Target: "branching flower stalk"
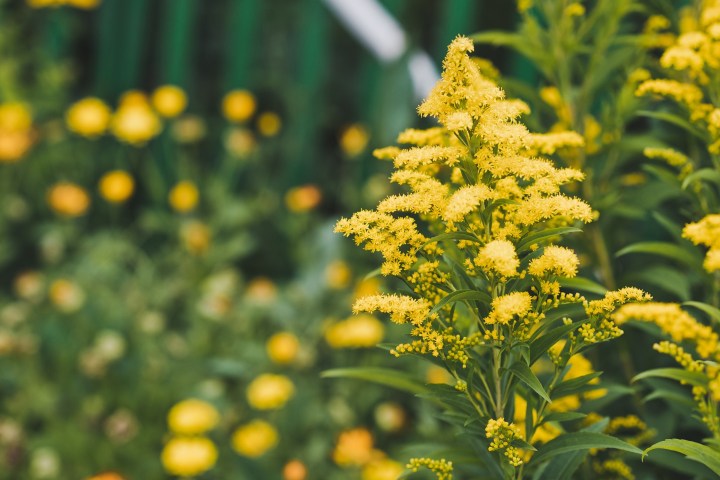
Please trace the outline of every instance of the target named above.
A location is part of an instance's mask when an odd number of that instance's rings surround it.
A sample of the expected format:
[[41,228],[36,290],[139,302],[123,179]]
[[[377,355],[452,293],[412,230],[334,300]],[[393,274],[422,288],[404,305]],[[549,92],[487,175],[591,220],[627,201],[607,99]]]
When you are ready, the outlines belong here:
[[[591,222],[594,214],[586,201],[562,193],[563,186],[583,179],[583,173],[572,168],[558,168],[537,153],[582,145],[583,139],[575,133],[532,134],[517,119],[529,109],[522,101],[507,99],[499,87],[481,74],[477,64],[467,53],[474,51],[471,39],[459,37],[453,41],[444,60],[442,78],[418,109],[421,116],[434,117],[440,125],[424,130],[408,129],[397,140],[408,148],[388,147],[375,152],[378,158],[392,160],[395,168],[390,180],[407,188],[407,193],[387,197],[373,210],[365,210],[337,222],[336,231],[353,237],[358,245],[383,255],[382,274],[401,278],[409,288],[406,292],[368,296],[355,301],[354,312],[380,312],[388,314],[393,322],[410,325],[410,340],[393,348],[393,355],[422,355],[445,367],[456,380],[455,392],[469,407],[461,412],[485,426],[482,432],[474,432],[494,455],[506,478],[519,478],[536,467],[531,460],[527,469],[522,467],[532,456],[535,432],[546,425],[546,413],[557,388],[563,384],[571,359],[593,345],[616,338],[622,333],[610,316],[624,302],[649,300],[649,296],[638,289],[626,288],[609,293],[600,300],[588,301],[579,294],[563,291],[562,281],[576,276],[579,262],[573,250],[555,244],[565,234],[579,231],[575,224]],[[540,380],[530,368],[552,349],[553,373]],[[518,396],[526,404],[525,421],[520,426],[513,423]],[[411,462],[412,468],[434,464],[426,460]],[[441,389],[436,392],[440,400],[454,393]],[[588,391],[592,375],[577,388]],[[560,424],[553,424],[557,436],[565,431]],[[557,398],[577,393],[564,390]],[[441,477],[449,478],[445,462]]]

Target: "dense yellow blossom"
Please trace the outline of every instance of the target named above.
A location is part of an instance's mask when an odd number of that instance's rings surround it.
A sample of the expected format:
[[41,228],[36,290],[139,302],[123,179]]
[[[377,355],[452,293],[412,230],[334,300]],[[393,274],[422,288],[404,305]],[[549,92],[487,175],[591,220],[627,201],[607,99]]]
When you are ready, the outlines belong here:
[[714,272],[720,270],[720,214],[711,214],[706,216],[698,222],[691,223],[686,225],[683,230],[683,237],[687,238],[697,245],[701,244],[709,247],[704,263],[705,269],[709,272]]
[[503,295],[496,298],[492,301],[492,309],[487,317],[484,321],[488,324],[493,324],[497,323],[507,325],[516,317],[521,318],[529,313],[532,307],[532,299],[529,293],[525,292],[514,292],[509,294]]
[[374,442],[372,435],[366,428],[359,427],[341,432],[338,438],[332,454],[332,458],[337,465],[345,467],[350,466],[360,466],[368,464],[373,459],[375,452],[373,448]]
[[65,118],[68,128],[73,132],[83,136],[93,138],[102,135],[106,131],[110,121],[112,112],[105,102],[98,98],[92,97],[87,97],[73,104],[66,112]]
[[159,87],[152,93],[151,100],[153,106],[160,115],[167,118],[174,118],[181,114],[185,109],[187,105],[187,96],[181,88],[173,85],[164,85]]
[[254,408],[260,410],[272,410],[282,408],[294,394],[295,388],[290,379],[283,375],[269,374],[262,374],[254,379],[247,387],[247,399],[249,404]]
[[174,405],[168,413],[168,426],[173,433],[180,435],[195,435],[202,434],[214,428],[217,424],[219,420],[219,414],[216,408],[212,405],[204,401],[197,399],[188,399]]
[[135,146],[142,146],[161,132],[162,126],[159,118],[151,107],[144,94],[136,92],[126,92],[111,120],[110,128],[113,134],[120,140]]
[[503,277],[512,277],[518,274],[518,268],[520,263],[513,243],[507,240],[492,240],[479,249],[477,257],[474,260],[474,264],[485,272],[499,275]]
[[120,203],[124,202],[132,195],[134,188],[134,181],[130,174],[122,170],[114,170],[103,175],[99,182],[99,191],[102,197],[109,202],[114,203]]
[[32,145],[35,137],[32,127],[32,115],[30,109],[26,104],[19,102],[9,102],[0,104],[0,162],[14,162],[18,161],[25,155]]
[[652,94],[671,98],[680,103],[690,107],[697,105],[703,99],[703,93],[701,89],[694,84],[679,82],[679,81],[664,79],[651,79],[641,83],[636,90],[636,94],[640,96],[645,95]]
[[248,423],[237,428],[232,435],[232,445],[234,450],[240,454],[248,457],[255,458],[260,456],[276,446],[279,440],[279,436],[277,430],[272,425],[265,421],[256,419]]
[[165,445],[162,452],[161,459],[164,467],[167,472],[173,475],[188,477],[198,475],[208,470],[214,466],[218,456],[217,448],[211,440],[203,437],[173,437]]
[[373,295],[360,298],[354,303],[353,308],[354,313],[364,312],[371,313],[378,311],[389,314],[392,321],[396,323],[406,323],[419,324],[425,321],[429,314],[431,305],[425,299],[417,299],[407,296],[392,294],[381,294],[379,295]]
[[514,440],[522,437],[518,428],[513,423],[509,423],[503,418],[489,420],[485,429],[486,437],[491,440],[488,450],[492,452],[497,451],[501,452],[507,459],[511,465],[516,467],[522,464],[521,452],[518,448],[511,445]]
[[579,265],[579,261],[576,254],[571,249],[554,245],[548,245],[544,250],[541,256],[530,261],[528,269],[528,273],[537,277],[543,277],[549,275],[555,275],[563,277],[574,277],[577,273],[577,269]]
[[420,458],[411,458],[406,466],[406,468],[416,473],[421,468],[425,468],[436,474],[436,480],[453,480],[453,466],[452,462],[442,459]]

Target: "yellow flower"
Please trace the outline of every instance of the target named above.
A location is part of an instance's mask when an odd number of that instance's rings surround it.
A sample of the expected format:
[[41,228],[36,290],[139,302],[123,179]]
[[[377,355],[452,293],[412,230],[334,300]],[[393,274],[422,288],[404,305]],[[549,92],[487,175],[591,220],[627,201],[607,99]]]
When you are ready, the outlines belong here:
[[179,87],[172,85],[165,85],[157,88],[153,93],[151,99],[154,109],[162,116],[168,118],[172,118],[176,117],[183,112],[187,105],[187,97],[184,91]]
[[124,477],[119,474],[115,472],[104,472],[87,478],[86,480],[126,480],[125,477]]
[[254,379],[249,385],[247,389],[247,399],[249,404],[254,408],[260,410],[270,410],[282,408],[294,394],[295,388],[292,382],[285,375],[267,374],[262,374]]
[[32,116],[28,107],[23,103],[15,102],[6,103],[0,104],[0,130],[17,132],[18,131],[25,131],[31,128],[32,124]]
[[40,272],[31,270],[20,273],[14,280],[14,289],[17,295],[24,300],[35,301],[41,297],[44,286],[44,277]]
[[328,287],[335,289],[342,289],[348,286],[352,278],[352,272],[346,262],[339,260],[329,263],[325,270],[325,277]]
[[134,190],[134,180],[127,172],[120,170],[116,170],[107,173],[100,179],[99,186],[100,195],[109,202],[114,203],[123,203],[131,196]]
[[234,90],[225,95],[222,102],[222,111],[224,116],[229,120],[233,122],[241,122],[245,121],[251,117],[255,111],[256,107],[256,102],[254,96],[248,90]]
[[360,314],[343,321],[330,326],[325,330],[325,338],[328,344],[334,348],[369,348],[374,347],[384,338],[384,326],[379,320],[370,315],[364,314]]
[[56,305],[61,311],[68,313],[74,312],[80,309],[84,303],[85,299],[85,292],[75,283],[66,279],[58,279],[51,283],[49,290],[49,297],[52,303]]
[[10,163],[19,161],[31,147],[34,139],[31,131],[8,131],[0,129],[0,162]]
[[207,225],[199,221],[193,220],[182,225],[180,232],[180,236],[185,247],[191,254],[200,255],[206,252],[210,246],[211,240],[211,232]]
[[270,279],[263,277],[258,277],[251,280],[248,284],[246,294],[249,298],[258,303],[263,304],[267,304],[273,301],[277,295],[277,287]]
[[236,429],[232,437],[232,446],[239,454],[253,458],[260,456],[277,445],[278,441],[278,432],[272,425],[262,420],[254,420]]
[[199,192],[195,184],[190,181],[181,181],[172,188],[169,194],[168,200],[172,208],[177,211],[183,213],[189,212],[195,208],[199,200]]
[[399,477],[405,470],[404,466],[398,462],[385,458],[370,462],[362,469],[362,480],[397,480]]
[[283,480],[307,480],[307,468],[301,461],[297,460],[291,460],[284,465],[283,472]]
[[173,433],[181,435],[193,435],[202,434],[216,426],[219,420],[219,414],[216,408],[212,405],[204,401],[196,399],[188,399],[174,405],[169,412],[167,420],[170,429]]
[[171,132],[176,141],[183,144],[191,144],[199,141],[206,135],[206,126],[204,120],[198,116],[194,115],[184,115],[173,123]]
[[240,127],[233,127],[226,133],[224,145],[227,151],[232,154],[240,158],[244,158],[251,154],[255,150],[256,142],[254,135],[248,129]]
[[300,344],[298,338],[293,334],[289,332],[280,332],[271,336],[266,345],[266,350],[268,355],[272,361],[278,364],[289,364],[295,361],[299,352]]
[[271,137],[277,135],[281,129],[282,123],[281,119],[279,115],[273,112],[265,112],[260,114],[257,120],[257,127],[260,134],[266,137]]
[[343,130],[339,142],[340,146],[344,153],[350,157],[355,157],[364,151],[367,146],[369,139],[369,135],[366,128],[359,124],[352,124]]
[[532,299],[529,293],[525,292],[514,292],[497,297],[492,302],[492,309],[485,320],[486,324],[509,324],[514,317],[522,318],[529,313],[532,307]]
[[83,215],[89,207],[90,203],[90,198],[85,190],[81,187],[75,184],[68,182],[61,182],[54,185],[48,193],[47,200],[50,207],[58,214],[69,217],[75,217]]
[[373,438],[371,433],[365,428],[354,428],[356,429],[346,430],[339,435],[332,457],[336,464],[342,467],[361,466],[366,464],[372,460],[374,451],[373,448]]
[[504,277],[511,277],[517,275],[517,269],[520,263],[513,244],[506,240],[494,240],[489,242],[479,250],[478,255],[474,261],[475,265],[481,268],[486,272],[490,273],[494,273]]
[[102,0],[65,0],[66,4],[81,9],[93,9],[98,7]]
[[217,448],[211,440],[203,437],[174,437],[168,441],[162,451],[161,460],[166,471],[171,474],[186,477],[198,475],[210,469],[215,465],[218,455]]
[[293,188],[288,191],[285,196],[285,201],[287,208],[291,211],[296,213],[309,211],[315,208],[319,204],[322,199],[322,193],[317,186],[309,184]]
[[67,111],[65,116],[66,124],[71,131],[80,135],[91,138],[102,135],[107,129],[111,116],[111,110],[100,98],[90,97],[78,101],[71,106]]
[[111,122],[111,129],[113,134],[120,140],[135,146],[141,146],[160,133],[162,126],[160,120],[148,103],[145,95],[139,92],[130,91],[125,93],[118,109],[113,116]]

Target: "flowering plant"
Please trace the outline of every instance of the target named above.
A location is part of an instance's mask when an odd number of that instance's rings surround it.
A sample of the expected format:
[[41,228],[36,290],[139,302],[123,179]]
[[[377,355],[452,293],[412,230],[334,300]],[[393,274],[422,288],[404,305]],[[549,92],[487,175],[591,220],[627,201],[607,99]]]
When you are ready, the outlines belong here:
[[[567,398],[597,389],[597,371],[573,378],[567,375],[588,348],[622,335],[611,314],[623,303],[649,301],[649,295],[632,287],[609,292],[601,299],[588,301],[578,293],[567,292],[593,283],[576,277],[579,261],[573,250],[556,244],[563,235],[581,231],[575,224],[591,222],[594,214],[585,201],[563,194],[563,185],[582,180],[583,172],[570,168],[558,168],[538,153],[580,147],[584,139],[572,132],[533,134],[516,119],[529,110],[525,103],[505,98],[504,91],[481,73],[477,63],[467,53],[474,51],[471,40],[460,36],[453,41],[444,60],[442,77],[418,110],[421,115],[437,118],[439,125],[425,130],[408,129],[399,135],[399,143],[413,145],[408,148],[389,147],[376,151],[376,157],[393,160],[392,182],[409,187],[410,193],[389,196],[373,211],[361,211],[337,223],[336,231],[352,237],[367,250],[383,254],[382,273],[402,280],[402,293],[373,295],[356,300],[354,311],[388,313],[393,322],[410,325],[411,340],[391,348],[392,355],[420,355],[447,369],[454,380],[454,386],[413,386],[447,409],[446,419],[462,428],[475,450],[476,465],[459,467],[499,478],[522,478],[543,468],[542,478],[568,478],[589,449],[609,447],[639,453],[637,447],[602,433],[603,422],[582,428],[576,422],[586,415],[568,410]],[[454,463],[448,460],[411,459],[409,469],[428,467],[441,479],[451,478]]]

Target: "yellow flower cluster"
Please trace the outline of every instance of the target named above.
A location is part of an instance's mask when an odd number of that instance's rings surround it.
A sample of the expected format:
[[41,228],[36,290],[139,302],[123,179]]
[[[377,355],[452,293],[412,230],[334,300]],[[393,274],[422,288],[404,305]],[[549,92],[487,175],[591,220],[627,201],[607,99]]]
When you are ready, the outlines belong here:
[[442,459],[420,458],[411,458],[406,466],[406,468],[416,473],[421,468],[426,468],[435,474],[437,480],[452,480],[453,465],[452,462]]
[[273,410],[281,408],[287,403],[294,394],[295,388],[290,379],[283,375],[269,374],[262,374],[253,380],[247,387],[247,399],[249,404],[254,408],[260,410]]
[[100,4],[102,0],[26,0],[27,4],[32,8],[39,8],[58,7],[66,5],[80,9],[92,9],[97,8]]
[[683,237],[687,238],[697,245],[701,244],[709,247],[703,264],[705,269],[711,273],[720,270],[720,214],[709,214],[699,221],[692,223],[686,225],[683,230]]
[[374,347],[381,342],[384,336],[384,326],[378,319],[370,315],[364,314],[360,314],[351,317],[343,321],[332,324],[325,330],[325,338],[328,344],[333,348],[339,349],[344,348],[369,348]]
[[625,304],[635,302],[648,302],[653,299],[649,294],[639,289],[632,287],[627,287],[614,291],[610,291],[601,299],[588,302],[585,305],[585,311],[591,321],[580,326],[578,332],[586,343],[595,343],[605,341],[622,335],[622,330],[618,327],[619,321],[614,313]]
[[513,423],[509,423],[502,418],[489,420],[485,430],[487,439],[492,439],[487,449],[491,452],[497,451],[503,454],[511,465],[515,467],[522,465],[523,461],[521,455],[521,450],[511,445],[514,440],[522,438],[520,431]]
[[238,427],[234,432],[232,436],[232,445],[234,450],[240,454],[247,457],[254,458],[261,456],[276,446],[279,440],[279,435],[275,427],[263,420],[256,419]]

